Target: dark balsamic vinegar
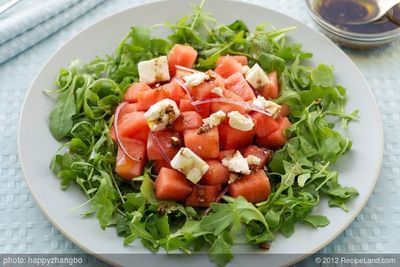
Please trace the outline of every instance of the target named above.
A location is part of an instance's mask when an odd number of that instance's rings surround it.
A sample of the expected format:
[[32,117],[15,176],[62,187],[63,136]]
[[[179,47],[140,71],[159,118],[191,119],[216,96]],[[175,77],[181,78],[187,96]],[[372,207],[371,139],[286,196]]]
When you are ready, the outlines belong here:
[[387,15],[380,19],[380,20],[364,24],[350,24],[345,21],[352,21],[361,19],[377,11],[374,10],[375,6],[364,0],[320,0],[316,10],[319,15],[328,22],[340,29],[351,32],[366,34],[375,34],[394,30],[400,28],[400,7],[396,6],[392,11],[390,16]]

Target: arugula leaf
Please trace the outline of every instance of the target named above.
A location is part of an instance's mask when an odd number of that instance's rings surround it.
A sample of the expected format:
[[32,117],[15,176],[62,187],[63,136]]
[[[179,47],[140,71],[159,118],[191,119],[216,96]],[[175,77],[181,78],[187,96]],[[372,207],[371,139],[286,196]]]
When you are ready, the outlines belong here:
[[250,223],[250,221],[256,221],[261,222],[268,230],[268,225],[266,222],[264,217],[261,212],[245,199],[243,197],[239,197],[232,203],[241,220],[242,221],[246,224]]
[[240,229],[240,224],[244,224],[246,227],[246,237],[249,242],[257,244],[264,242],[273,240],[275,238],[270,231],[266,220],[264,216],[255,206],[248,202],[241,196],[230,203],[223,204],[213,203],[211,206],[213,212],[208,215],[203,217],[200,223],[200,228],[211,233],[216,236],[218,236],[225,232],[234,237]]
[[57,174],[58,177],[61,178],[61,184],[60,182],[61,188],[63,190],[67,189],[72,182],[76,180],[77,176],[76,172],[73,172],[75,171],[68,169],[64,169],[66,170],[62,170],[59,172]]
[[265,214],[265,218],[267,223],[272,231],[274,231],[279,227],[281,219],[282,212],[283,212],[282,210],[278,211],[276,211],[273,209],[269,209]]
[[143,47],[147,47],[150,43],[150,39],[151,39],[150,35],[150,31],[149,28],[141,26],[137,27],[132,27],[130,33],[130,38],[132,39],[132,43],[139,49],[141,49]]
[[258,59],[258,62],[261,67],[266,71],[269,72],[276,71],[279,73],[283,72],[283,71],[285,68],[285,60],[276,55],[263,52],[262,52]]
[[150,203],[153,204],[157,203],[157,200],[155,196],[154,189],[154,183],[151,179],[149,175],[150,174],[145,173],[143,176],[143,180],[141,185],[140,188],[141,193],[145,200]]
[[72,117],[76,114],[76,108],[75,103],[74,92],[75,82],[73,82],[70,88],[65,91],[66,92],[61,93],[57,100],[57,104],[50,114],[49,117],[49,127],[52,134],[57,140],[60,140],[67,136],[73,126],[73,121]]
[[168,251],[178,249],[180,249],[186,252],[190,253],[190,247],[192,243],[198,241],[204,244],[203,239],[208,232],[201,230],[199,226],[200,222],[192,219],[187,219],[183,225],[183,226],[173,233],[160,240],[160,244],[164,246]]
[[128,193],[124,196],[126,197],[126,201],[122,205],[124,209],[128,212],[132,212],[139,209],[144,205],[146,200],[145,199],[141,193]]
[[93,209],[97,211],[97,217],[99,221],[101,228],[104,229],[108,226],[111,220],[113,213],[115,209],[115,204],[116,194],[115,190],[111,185],[111,179],[108,173],[102,171],[102,176],[97,178],[101,179],[100,180],[100,185],[95,195],[91,200],[91,204]]
[[235,214],[232,205],[227,204],[212,203],[211,207],[213,211],[210,215],[203,217],[200,224],[200,228],[206,231],[214,232],[212,233],[217,236],[223,232],[227,228],[232,225],[235,220],[234,219]]
[[234,31],[236,32],[240,32],[242,31],[248,33],[249,33],[249,30],[246,24],[241,20],[235,20],[234,22],[229,25],[228,24],[228,29],[229,28]]
[[213,68],[214,67],[216,62],[220,56],[219,52],[215,53],[205,59],[204,58],[200,58],[198,63],[196,67],[199,69],[204,69],[204,70]]
[[239,197],[231,203],[223,204],[215,203],[211,204],[211,208],[213,212],[208,215],[203,217],[201,221],[200,226],[203,230],[214,232],[215,236],[219,234],[229,227],[240,221],[247,224],[254,220],[260,222],[268,229],[268,226],[263,215],[260,212],[260,211],[242,197]]
[[316,228],[319,227],[323,227],[329,224],[329,220],[326,216],[318,215],[308,215],[307,217],[303,219],[303,221],[308,223],[314,227]]
[[158,239],[160,239],[169,235],[170,233],[170,227],[168,221],[168,215],[164,214],[156,214],[148,218],[146,226],[146,229],[152,234],[153,238]]
[[302,46],[301,44],[295,43],[290,45],[285,46],[285,45],[280,46],[278,52],[277,50],[277,55],[281,58],[287,60],[295,60],[296,58],[303,59],[311,58],[312,57],[312,53],[304,52],[301,50]]
[[209,250],[209,258],[219,266],[224,266],[231,261],[233,257],[232,250],[232,245],[227,241],[225,236],[229,233],[224,233],[226,234],[222,234],[218,235]]
[[335,78],[333,72],[333,67],[321,64],[317,67],[311,72],[311,77],[312,81],[316,86],[329,87],[334,87],[335,85]]
[[346,204],[348,201],[359,194],[357,190],[355,188],[349,187],[343,187],[339,184],[337,180],[337,175],[336,177],[325,184],[322,188],[323,191],[327,194],[329,198],[328,202],[329,206],[334,206],[339,207],[344,210],[348,212],[348,208]]
[[123,218],[118,219],[116,223],[116,229],[118,236],[126,237],[130,235],[131,233],[129,226],[129,222],[126,217],[121,217]]

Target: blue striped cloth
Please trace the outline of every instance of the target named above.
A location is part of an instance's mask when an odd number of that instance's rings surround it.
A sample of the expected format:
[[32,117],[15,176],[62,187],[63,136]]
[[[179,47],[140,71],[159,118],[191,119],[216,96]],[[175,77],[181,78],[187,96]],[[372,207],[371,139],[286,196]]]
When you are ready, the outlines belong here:
[[6,61],[12,57],[24,51],[28,48],[45,39],[57,31],[83,15],[105,0],[44,0],[40,1],[36,0],[25,0],[16,5],[20,5],[18,8],[14,7],[0,15],[0,64]]

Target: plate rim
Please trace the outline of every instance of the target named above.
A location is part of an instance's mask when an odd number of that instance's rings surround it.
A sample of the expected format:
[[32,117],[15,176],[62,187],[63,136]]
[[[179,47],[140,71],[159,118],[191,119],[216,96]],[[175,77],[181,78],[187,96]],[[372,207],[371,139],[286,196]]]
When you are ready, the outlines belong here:
[[[318,30],[301,21],[296,17],[292,17],[277,10],[264,6],[260,3],[256,2],[249,2],[246,0],[212,0],[215,1],[223,1],[234,2],[252,6],[257,8],[261,8],[269,12],[273,12],[296,21],[296,23],[309,29],[326,41],[336,46],[339,53],[347,59],[348,63],[359,75],[365,85],[367,85],[367,91],[373,101],[373,108],[377,116],[379,127],[378,132],[380,137],[377,143],[379,147],[379,161],[375,172],[373,176],[371,187],[367,190],[365,199],[357,206],[353,208],[352,216],[349,219],[341,228],[336,230],[332,237],[319,244],[318,246],[308,253],[302,254],[298,254],[290,261],[286,265],[291,265],[300,261],[314,254],[327,246],[343,233],[361,212],[369,201],[378,181],[382,169],[384,146],[384,131],[381,113],[374,94],[368,82],[365,78],[363,74],[357,66],[345,52],[334,42]],[[42,204],[39,197],[33,189],[29,176],[26,170],[21,151],[21,134],[22,120],[28,99],[30,95],[34,85],[50,61],[69,43],[83,32],[103,21],[107,20],[119,14],[138,7],[150,5],[156,5],[162,2],[168,2],[168,0],[156,0],[143,3],[129,5],[108,15],[97,19],[76,32],[69,38],[49,56],[41,66],[29,86],[24,97],[19,115],[17,127],[17,152],[22,174],[30,192],[38,206],[45,216],[57,230],[71,242],[76,245],[85,252],[100,259],[108,264],[120,266],[119,264],[101,254],[96,254],[92,249],[81,244],[80,241],[74,238],[51,218],[46,209]],[[206,1],[205,7],[208,5]]]

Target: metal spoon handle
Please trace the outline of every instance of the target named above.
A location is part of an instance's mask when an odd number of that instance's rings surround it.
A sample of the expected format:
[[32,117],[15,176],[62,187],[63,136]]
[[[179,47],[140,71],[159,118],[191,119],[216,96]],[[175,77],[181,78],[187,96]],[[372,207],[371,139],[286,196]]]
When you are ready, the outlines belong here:
[[378,1],[379,12],[378,13],[375,17],[375,20],[380,18],[383,16],[390,10],[398,4],[400,4],[400,0],[382,0]]
[[394,23],[400,26],[400,5],[394,7],[387,13],[387,17]]

